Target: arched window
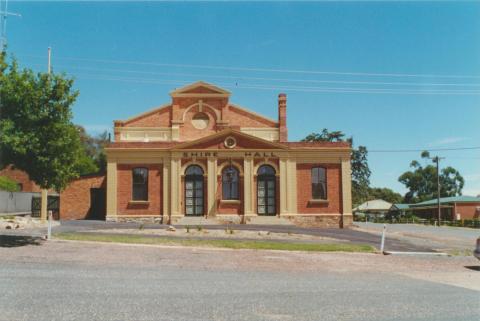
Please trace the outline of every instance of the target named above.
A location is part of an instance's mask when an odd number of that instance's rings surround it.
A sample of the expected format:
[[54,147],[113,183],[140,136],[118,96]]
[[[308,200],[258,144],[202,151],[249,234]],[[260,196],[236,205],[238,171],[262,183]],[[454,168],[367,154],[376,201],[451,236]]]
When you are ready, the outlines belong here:
[[327,186],[326,169],[322,167],[313,167],[311,170],[312,195],[313,200],[314,199],[318,199],[325,200],[327,199]]
[[186,175],[204,175],[203,170],[200,166],[196,165],[191,165],[186,169],[185,174]]
[[132,200],[137,201],[148,201],[148,168],[134,168],[132,171]]
[[275,175],[275,170],[272,166],[268,165],[263,165],[258,169],[257,174],[258,175]]
[[235,167],[231,166],[226,166],[222,171],[222,199],[227,200],[239,200],[239,171]]

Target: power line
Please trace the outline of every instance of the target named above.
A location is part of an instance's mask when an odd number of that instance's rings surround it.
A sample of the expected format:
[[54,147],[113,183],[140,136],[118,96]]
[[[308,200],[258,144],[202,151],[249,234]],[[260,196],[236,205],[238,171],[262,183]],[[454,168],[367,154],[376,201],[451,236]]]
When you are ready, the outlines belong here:
[[435,148],[415,149],[398,149],[378,150],[368,150],[369,153],[392,153],[413,152],[434,151],[448,151],[469,150],[479,150],[480,146],[477,146],[473,147],[468,147],[448,148]]
[[[330,93],[346,93],[369,94],[388,94],[411,95],[480,95],[480,91],[470,90],[406,90],[394,89],[372,88],[354,88],[332,87],[312,87],[288,86],[248,84],[217,84],[230,90],[238,88],[245,89],[270,90],[283,90],[305,92]],[[194,79],[188,80],[161,80],[155,79],[133,78],[110,76],[88,75],[82,75],[75,77],[79,79],[90,79],[110,81],[117,81],[150,84],[174,84],[179,86],[183,86],[195,81]]]
[[[115,72],[139,74],[157,75],[178,76],[197,77],[201,79],[207,78],[230,79],[235,80],[246,79],[250,80],[273,81],[298,82],[309,83],[322,83],[345,84],[374,85],[387,85],[410,86],[435,86],[475,87],[480,86],[480,83],[445,83],[399,82],[389,82],[367,81],[354,81],[332,80],[302,79],[280,78],[259,77],[239,76],[206,75],[204,74],[179,73],[171,72],[161,72],[143,71],[135,70],[94,68],[62,65],[55,65],[58,67],[62,68],[82,70],[104,72]],[[41,64],[30,64],[39,66]]]
[[[80,61],[104,63],[142,65],[187,68],[209,69],[218,70],[241,71],[266,72],[303,74],[324,74],[329,75],[352,76],[383,77],[411,77],[434,78],[465,78],[480,79],[480,76],[476,75],[452,75],[430,74],[414,74],[392,73],[380,73],[358,72],[347,72],[329,71],[307,70],[285,69],[249,67],[239,67],[217,66],[207,65],[185,64],[175,64],[151,62],[146,62],[126,60],[100,59],[96,59],[72,57],[57,57],[58,60],[67,60]],[[42,57],[40,56],[23,54],[19,56],[32,57]]]

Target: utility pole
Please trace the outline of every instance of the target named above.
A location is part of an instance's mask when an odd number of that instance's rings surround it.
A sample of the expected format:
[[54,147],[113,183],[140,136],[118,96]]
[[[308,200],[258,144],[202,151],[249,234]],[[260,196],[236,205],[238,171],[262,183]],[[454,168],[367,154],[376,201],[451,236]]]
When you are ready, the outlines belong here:
[[6,49],[7,41],[6,32],[7,20],[8,16],[14,16],[21,17],[21,14],[10,12],[8,10],[8,0],[4,0],[4,1],[0,0],[0,26],[1,30],[0,35],[0,51],[4,51]]
[[[44,222],[47,218],[48,202],[48,190],[46,189],[42,189],[41,192],[41,203],[40,220]],[[47,72],[50,77],[51,71],[51,47],[48,47],[48,55]]]
[[441,198],[440,192],[441,188],[440,184],[439,171],[439,164],[441,159],[444,159],[444,157],[434,156],[436,157],[429,157],[436,165],[437,185],[437,197],[438,221],[439,225],[437,226],[440,226],[441,220],[441,207],[440,196]]

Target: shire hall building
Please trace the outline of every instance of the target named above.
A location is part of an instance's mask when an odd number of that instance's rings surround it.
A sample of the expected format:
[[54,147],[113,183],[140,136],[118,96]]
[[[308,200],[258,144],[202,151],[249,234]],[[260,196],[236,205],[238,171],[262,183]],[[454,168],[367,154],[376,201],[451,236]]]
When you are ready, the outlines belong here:
[[350,147],[348,143],[338,142],[289,142],[287,132],[287,99],[285,94],[278,94],[278,120],[269,119],[230,102],[230,92],[205,82],[197,82],[171,92],[171,102],[152,110],[122,121],[114,121],[114,141],[106,149],[107,158],[106,191],[106,220],[117,221],[136,219],[160,220],[164,223],[173,224],[190,216],[198,216],[219,222],[254,223],[264,216],[270,216],[272,221],[286,219],[303,226],[346,226],[352,223],[351,198]]

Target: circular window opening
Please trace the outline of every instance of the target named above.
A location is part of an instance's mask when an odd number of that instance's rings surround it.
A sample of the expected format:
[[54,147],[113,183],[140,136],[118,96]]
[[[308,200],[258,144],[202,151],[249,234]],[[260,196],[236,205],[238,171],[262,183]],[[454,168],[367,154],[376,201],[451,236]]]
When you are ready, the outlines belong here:
[[195,114],[192,119],[192,124],[195,128],[200,129],[206,129],[209,123],[209,118],[207,114],[200,112],[199,112]]
[[227,137],[224,142],[224,145],[228,148],[233,148],[235,147],[237,143],[235,138],[233,137]]

